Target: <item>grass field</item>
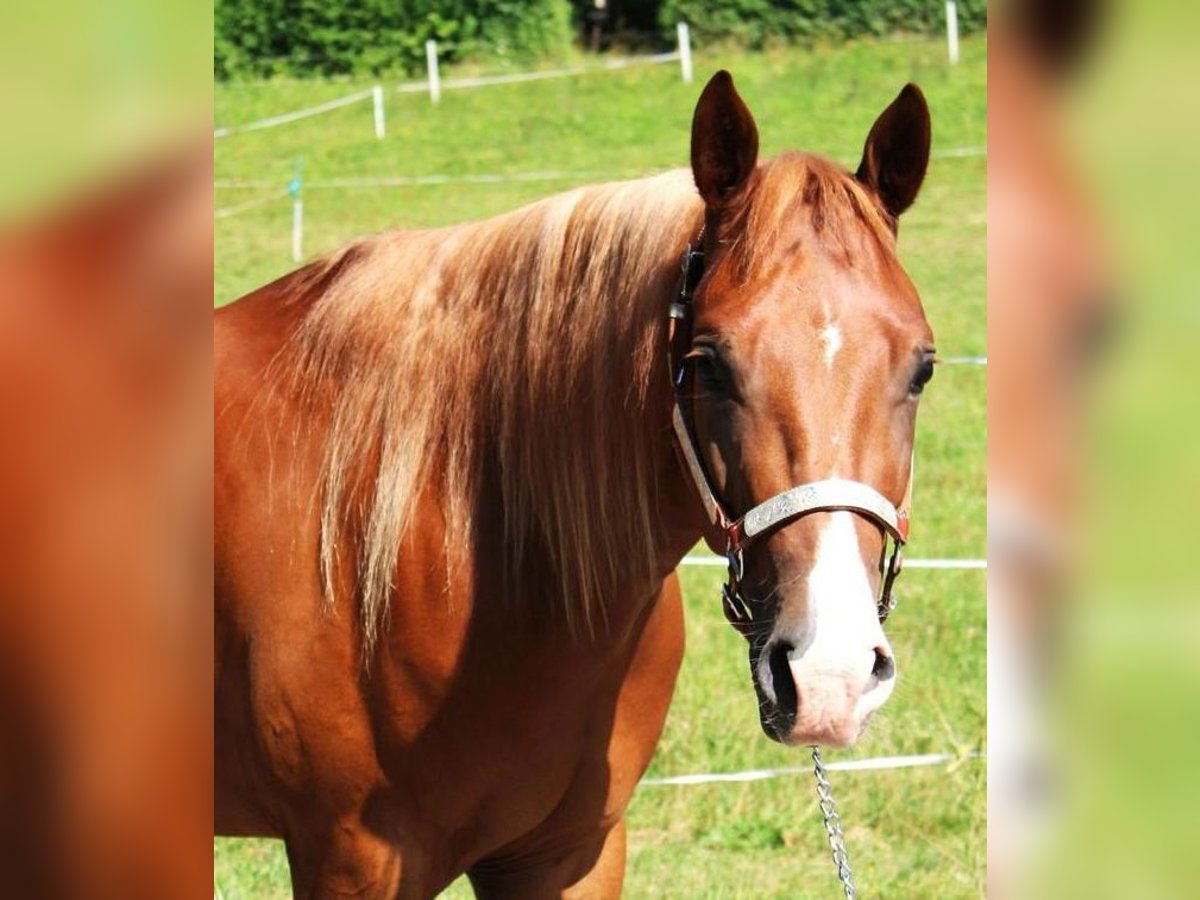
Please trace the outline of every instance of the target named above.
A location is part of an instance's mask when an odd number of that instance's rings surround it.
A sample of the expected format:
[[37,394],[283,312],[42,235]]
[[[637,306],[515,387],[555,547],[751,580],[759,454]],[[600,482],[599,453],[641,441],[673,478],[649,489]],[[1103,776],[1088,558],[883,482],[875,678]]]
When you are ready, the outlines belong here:
[[[690,115],[702,80],[717,67],[729,67],[758,120],[765,154],[801,146],[854,164],[873,118],[908,79],[921,83],[932,106],[936,151],[924,192],[902,227],[901,253],[920,290],[943,356],[985,354],[986,43],[975,37],[964,42],[962,64],[951,70],[940,42],[898,42],[748,56],[698,55],[696,85],[685,86],[672,65],[446,93],[437,109],[422,95],[388,94],[386,140],[374,139],[369,101],[308,120],[218,141],[216,152],[217,209],[264,200],[216,222],[216,303],[223,303],[290,269],[290,204],[281,196],[300,158],[305,182],[306,252],[315,256],[359,234],[400,226],[430,226],[486,216],[579,183],[638,175],[686,164]],[[760,782],[683,787],[642,787],[629,809],[630,844],[627,897],[832,897],[838,892],[810,776],[792,775]],[[986,840],[984,763],[968,758],[947,767],[833,775],[861,896],[954,898],[983,896]],[[985,581],[982,571],[908,571],[899,583],[900,608],[888,624],[902,673],[894,696],[853,752],[826,754],[827,760],[909,753],[985,751]],[[807,754],[780,747],[761,737],[741,639],[724,625],[717,596],[721,570],[692,568],[683,571],[689,645],[674,702],[651,776],[807,764]],[[985,544],[986,369],[944,367],[923,399],[918,434],[912,557],[983,557]],[[216,890],[226,899],[289,897],[287,868],[280,844],[263,841],[215,841]],[[281,82],[217,87],[216,124],[235,125],[350,93],[362,84]],[[319,187],[312,182],[352,178],[501,175],[559,172],[543,181],[404,187]],[[470,896],[461,881],[446,896]]]

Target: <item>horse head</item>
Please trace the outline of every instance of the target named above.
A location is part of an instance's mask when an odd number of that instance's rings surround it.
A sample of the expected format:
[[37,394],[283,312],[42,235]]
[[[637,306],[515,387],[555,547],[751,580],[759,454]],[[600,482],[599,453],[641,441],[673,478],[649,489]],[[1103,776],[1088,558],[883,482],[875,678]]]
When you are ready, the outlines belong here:
[[696,457],[723,514],[704,533],[712,549],[728,553],[737,543],[734,589],[747,616],[735,623],[749,642],[750,666],[765,733],[787,744],[848,746],[893,690],[898,667],[882,625],[879,597],[887,594],[888,537],[904,538],[903,506],[909,489],[917,402],[934,369],[933,338],[915,288],[896,257],[897,222],[918,195],[930,154],[929,110],[919,89],[908,85],[873,125],[856,174],[814,155],[790,152],[760,164],[757,126],[728,74],[721,71],[705,87],[694,114],[691,153],[694,180],[705,205],[704,274],[695,288],[687,361],[680,383]]

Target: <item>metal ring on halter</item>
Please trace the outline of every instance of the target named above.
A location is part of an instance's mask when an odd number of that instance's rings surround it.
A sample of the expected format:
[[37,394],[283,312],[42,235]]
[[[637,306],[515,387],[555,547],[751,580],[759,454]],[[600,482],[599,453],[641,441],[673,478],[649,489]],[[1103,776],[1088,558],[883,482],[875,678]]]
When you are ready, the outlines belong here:
[[748,624],[753,622],[753,615],[748,605],[741,596],[739,591],[727,583],[722,585],[722,602],[727,621],[735,627]]
[[887,542],[885,538],[884,548],[885,560],[881,560],[882,583],[879,598],[877,604],[877,613],[880,623],[885,622],[892,611],[896,608],[897,600],[893,593],[894,584],[903,567],[903,543],[893,539],[893,545],[891,555],[887,555]]

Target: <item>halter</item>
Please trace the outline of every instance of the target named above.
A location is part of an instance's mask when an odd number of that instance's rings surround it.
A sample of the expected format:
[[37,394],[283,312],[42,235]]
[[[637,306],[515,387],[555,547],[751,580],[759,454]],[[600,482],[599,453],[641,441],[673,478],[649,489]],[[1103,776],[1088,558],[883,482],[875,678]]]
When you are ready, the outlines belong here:
[[[682,391],[687,370],[687,353],[690,347],[694,314],[693,296],[703,273],[703,252],[689,245],[683,254],[681,284],[678,299],[670,305],[667,331],[669,367],[674,396],[672,419],[677,447],[711,523],[725,532],[728,575],[721,594],[726,620],[743,632],[753,621],[752,609],[741,593],[745,551],[764,537],[809,514],[826,511],[849,511],[864,517],[881,529],[885,538],[880,563],[882,583],[876,609],[881,623],[886,620],[896,603],[891,591],[902,566],[902,549],[908,538],[912,477],[911,467],[903,506],[898,508],[871,486],[857,481],[834,478],[803,484],[777,494],[736,519],[729,515],[719,500],[697,452],[687,416]],[[889,536],[893,544],[889,555],[887,545]]]

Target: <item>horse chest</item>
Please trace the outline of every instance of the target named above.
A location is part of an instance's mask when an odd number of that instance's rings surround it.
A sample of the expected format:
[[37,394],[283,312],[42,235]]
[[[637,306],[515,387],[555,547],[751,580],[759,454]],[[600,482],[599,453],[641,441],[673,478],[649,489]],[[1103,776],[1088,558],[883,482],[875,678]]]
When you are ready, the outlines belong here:
[[[447,863],[456,868],[505,848],[516,854],[536,854],[607,826],[618,818],[651,756],[665,716],[682,647],[678,609],[670,598],[658,605],[622,652],[589,652],[568,641],[528,645],[497,640],[464,650],[454,674],[433,692],[417,673],[396,664],[380,682],[382,706],[398,713],[378,721],[381,768],[396,786],[396,815],[438,836],[454,858]],[[413,715],[415,697],[422,710]]]

